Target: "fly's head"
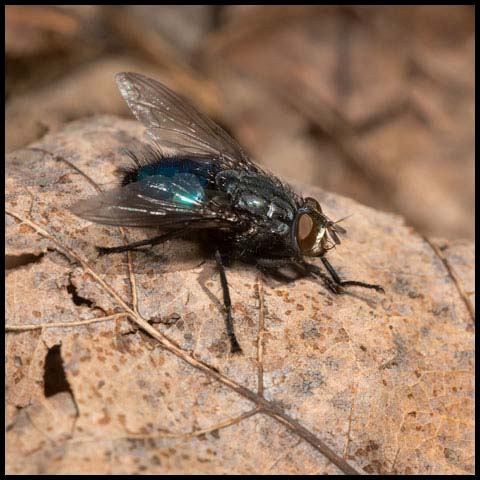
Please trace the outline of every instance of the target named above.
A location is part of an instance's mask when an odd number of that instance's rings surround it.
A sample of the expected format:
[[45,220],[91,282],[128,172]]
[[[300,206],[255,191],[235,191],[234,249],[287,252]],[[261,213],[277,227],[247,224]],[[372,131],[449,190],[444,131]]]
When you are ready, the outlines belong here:
[[334,222],[327,217],[323,212],[319,203],[314,199],[306,196],[304,204],[298,212],[295,220],[293,232],[294,234],[294,240],[302,256],[322,256],[329,250],[341,243],[338,234],[345,234],[346,230],[338,225],[338,221]]

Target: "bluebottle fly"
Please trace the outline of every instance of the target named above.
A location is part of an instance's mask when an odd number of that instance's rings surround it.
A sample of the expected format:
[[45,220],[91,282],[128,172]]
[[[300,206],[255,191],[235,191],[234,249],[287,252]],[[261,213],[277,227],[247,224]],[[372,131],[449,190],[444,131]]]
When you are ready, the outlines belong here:
[[[97,247],[101,254],[117,253],[157,244],[197,232],[206,240],[214,255],[220,276],[226,315],[226,328],[232,352],[241,352],[234,330],[230,294],[224,267],[234,260],[252,263],[264,272],[288,280],[311,276],[322,280],[327,288],[335,294],[343,293],[344,287],[357,286],[384,292],[381,286],[357,281],[341,280],[325,256],[328,250],[340,243],[339,234],[347,233],[342,227],[327,217],[315,199],[298,195],[286,184],[251,161],[236,141],[219,126],[159,82],[136,73],[118,73],[116,79],[120,92],[135,116],[146,128],[151,142],[139,153],[129,152],[134,164],[124,170],[121,185],[107,192],[74,204],[70,210],[81,218],[107,225],[133,227],[149,227],[159,229],[162,233],[146,240],[115,247]],[[319,266],[306,262],[307,257],[319,257],[326,270],[326,274]]]

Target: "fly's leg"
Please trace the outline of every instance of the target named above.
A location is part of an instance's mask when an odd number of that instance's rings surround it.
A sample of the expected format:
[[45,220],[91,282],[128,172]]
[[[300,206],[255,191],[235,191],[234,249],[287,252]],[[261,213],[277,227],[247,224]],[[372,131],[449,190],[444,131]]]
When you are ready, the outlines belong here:
[[322,257],[322,260],[325,266],[332,278],[328,277],[318,266],[311,264],[305,263],[305,267],[307,268],[311,275],[316,277],[321,278],[327,287],[332,293],[339,294],[343,293],[343,287],[352,286],[361,286],[361,287],[374,289],[380,292],[385,293],[382,287],[378,285],[367,284],[367,283],[356,281],[342,281],[338,275],[328,261]]
[[317,278],[320,278],[328,289],[335,294],[341,294],[343,291],[342,286],[332,279],[321,270],[318,266],[311,264],[305,263],[304,266],[307,270],[310,275]]
[[293,279],[277,271],[274,273],[281,278],[285,277],[286,281],[291,282],[298,279],[309,276],[314,276],[321,279],[329,290],[333,293],[340,294],[342,290],[340,286],[316,266],[305,262],[300,262],[293,258],[287,258],[271,259],[265,258],[267,259],[258,259],[257,264],[260,268],[271,272],[272,269],[276,269],[284,267],[293,267],[297,273],[297,277]]
[[365,288],[373,289],[381,293],[385,293],[384,289],[381,286],[358,281],[342,281],[332,266],[325,257],[321,257],[322,262],[336,284],[342,287],[353,286],[357,286]]
[[220,252],[217,250],[215,254],[215,257],[220,276],[221,284],[223,292],[224,306],[226,310],[226,328],[229,339],[231,346],[231,352],[234,353],[241,352],[241,348],[236,338],[233,325],[233,321],[231,309],[231,302],[229,290],[224,266]]
[[148,245],[153,246],[164,242],[173,238],[177,237],[182,232],[176,231],[172,231],[161,235],[156,236],[152,238],[136,242],[131,243],[126,245],[122,245],[113,247],[103,247],[97,246],[96,248],[100,256],[101,255],[116,253],[134,250],[140,247]]

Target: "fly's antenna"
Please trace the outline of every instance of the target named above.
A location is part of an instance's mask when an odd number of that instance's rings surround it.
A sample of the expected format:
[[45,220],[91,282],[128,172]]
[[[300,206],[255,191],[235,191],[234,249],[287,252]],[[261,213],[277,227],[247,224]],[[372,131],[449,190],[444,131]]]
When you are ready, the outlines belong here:
[[330,249],[335,247],[337,245],[341,244],[341,241],[337,233],[342,234],[346,234],[346,230],[342,227],[337,224],[352,216],[352,214],[350,214],[334,222],[330,220],[328,222],[326,226],[328,233],[332,240],[333,245]]
[[352,214],[350,214],[340,219],[333,222],[332,223],[334,230],[338,232],[338,233],[345,234],[346,232],[346,230],[342,227],[338,226],[339,222],[340,223],[354,215]]

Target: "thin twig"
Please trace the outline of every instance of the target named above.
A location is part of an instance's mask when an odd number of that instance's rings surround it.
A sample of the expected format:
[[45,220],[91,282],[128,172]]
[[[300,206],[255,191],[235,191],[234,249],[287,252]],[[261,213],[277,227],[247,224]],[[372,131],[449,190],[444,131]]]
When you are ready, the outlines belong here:
[[258,287],[259,309],[259,320],[257,340],[257,376],[258,390],[257,388],[258,395],[263,397],[264,388],[263,377],[263,364],[264,342],[264,328],[265,330],[264,321],[264,306],[263,283],[262,274],[259,272],[257,285]]
[[77,326],[85,325],[102,322],[113,320],[118,318],[127,316],[127,314],[122,312],[122,313],[113,314],[108,316],[99,317],[90,319],[70,322],[46,323],[37,324],[15,325],[6,325],[5,328],[6,332],[13,331],[26,331],[47,328],[61,328]]

